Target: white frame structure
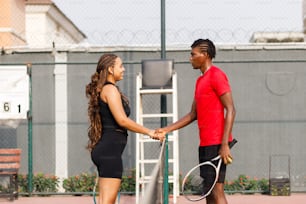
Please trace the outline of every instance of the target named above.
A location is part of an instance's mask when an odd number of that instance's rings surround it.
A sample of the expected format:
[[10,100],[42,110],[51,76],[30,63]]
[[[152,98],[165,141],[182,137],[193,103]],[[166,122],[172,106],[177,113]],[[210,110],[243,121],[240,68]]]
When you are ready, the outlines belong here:
[[[138,73],[136,80],[136,119],[137,123],[142,124],[144,118],[160,118],[164,117],[171,118],[173,122],[177,121],[178,117],[177,84],[177,74],[173,70],[172,77],[172,87],[163,89],[143,89],[142,84],[142,74]],[[153,142],[160,142],[152,139],[151,140],[148,136],[141,134],[136,133],[136,204],[139,204],[140,200],[140,196],[144,196],[144,191],[145,185],[150,182],[150,172],[145,172],[145,164],[153,164],[157,163],[158,159],[146,159],[144,152],[144,143]],[[172,112],[168,113],[149,113],[144,114],[143,111],[142,96],[148,94],[172,94]],[[168,160],[169,163],[173,163],[172,168],[173,175],[169,175],[169,183],[173,183],[173,201],[175,204],[177,200],[177,196],[179,196],[179,166],[178,135],[178,131],[174,131],[168,135],[168,143],[172,143],[173,158]]]

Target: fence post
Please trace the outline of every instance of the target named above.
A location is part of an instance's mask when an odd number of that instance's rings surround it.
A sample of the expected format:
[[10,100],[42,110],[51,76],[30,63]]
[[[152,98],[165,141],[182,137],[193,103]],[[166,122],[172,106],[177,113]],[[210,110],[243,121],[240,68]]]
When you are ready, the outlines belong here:
[[33,156],[32,151],[33,147],[32,130],[32,89],[32,64],[28,63],[30,64],[27,64],[27,73],[29,76],[29,109],[27,113],[28,127],[28,179],[28,192],[31,197],[32,192],[32,188],[33,172]]

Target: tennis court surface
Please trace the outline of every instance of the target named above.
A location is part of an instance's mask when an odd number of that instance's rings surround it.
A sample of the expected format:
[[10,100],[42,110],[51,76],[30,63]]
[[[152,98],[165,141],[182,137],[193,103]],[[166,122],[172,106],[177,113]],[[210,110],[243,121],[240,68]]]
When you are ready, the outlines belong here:
[[[306,193],[295,193],[288,196],[274,196],[257,194],[253,195],[243,195],[241,194],[227,195],[228,203],[231,204],[306,204]],[[62,196],[58,196],[38,197],[35,196],[31,197],[19,197],[19,199],[12,202],[4,198],[0,198],[0,204],[60,204],[94,204],[92,197],[88,196]],[[135,204],[135,196],[122,195],[119,204]],[[177,200],[177,204],[205,203],[205,201],[193,202],[187,201],[183,196],[179,196]],[[169,204],[173,203],[171,197],[169,200]]]

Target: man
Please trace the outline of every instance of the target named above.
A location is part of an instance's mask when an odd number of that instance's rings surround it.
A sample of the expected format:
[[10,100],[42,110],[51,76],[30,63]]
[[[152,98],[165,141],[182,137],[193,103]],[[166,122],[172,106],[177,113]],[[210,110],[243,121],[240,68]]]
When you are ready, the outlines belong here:
[[[206,199],[207,204],[228,204],[224,192],[224,183],[226,171],[226,164],[231,163],[232,159],[230,151],[229,144],[232,140],[232,136],[231,134],[235,116],[235,110],[232,97],[231,90],[226,74],[212,63],[212,59],[216,56],[216,50],[213,42],[208,39],[197,39],[192,45],[190,61],[194,69],[201,71],[202,75],[198,78],[196,82],[194,99],[191,107],[191,111],[176,122],[156,131],[160,133],[165,134],[171,131],[179,129],[189,124],[195,120],[197,120],[198,124],[200,141],[199,148],[199,163],[209,160],[219,154],[223,161],[221,166],[219,178],[214,188],[211,193]],[[202,173],[206,174],[209,172],[204,172]]]

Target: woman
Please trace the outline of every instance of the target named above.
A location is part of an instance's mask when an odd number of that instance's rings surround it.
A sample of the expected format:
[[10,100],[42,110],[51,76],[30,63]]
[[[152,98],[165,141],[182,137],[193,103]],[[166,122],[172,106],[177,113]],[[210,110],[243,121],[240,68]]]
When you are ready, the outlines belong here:
[[88,133],[89,139],[88,148],[91,152],[91,156],[92,160],[97,167],[99,175],[99,204],[114,204],[120,187],[123,168],[121,156],[127,142],[127,130],[148,135],[152,138],[162,140],[164,136],[155,135],[155,131],[142,126],[128,118],[130,110],[127,98],[122,94],[116,84],[116,82],[123,79],[125,69],[120,58],[113,54],[103,54],[99,60],[97,65],[96,72],[91,76],[91,81],[86,87],[86,95],[89,100],[88,107],[89,124]]

